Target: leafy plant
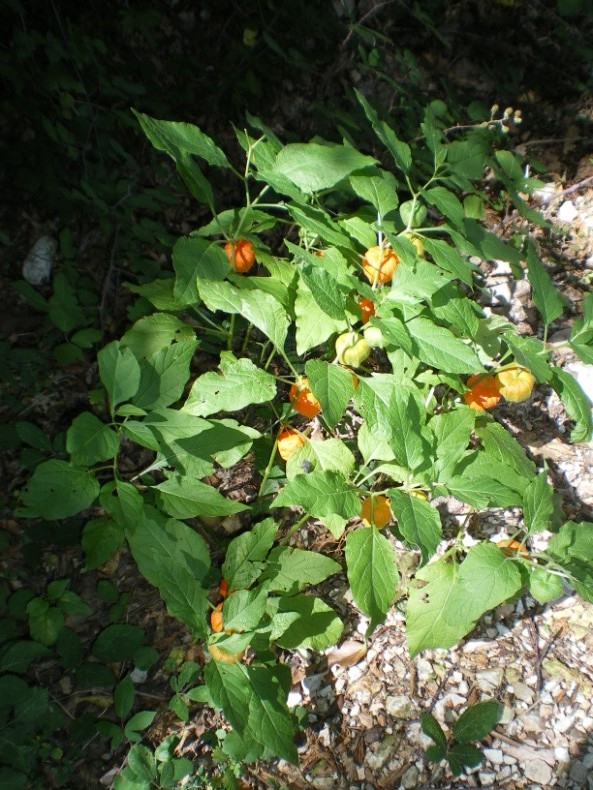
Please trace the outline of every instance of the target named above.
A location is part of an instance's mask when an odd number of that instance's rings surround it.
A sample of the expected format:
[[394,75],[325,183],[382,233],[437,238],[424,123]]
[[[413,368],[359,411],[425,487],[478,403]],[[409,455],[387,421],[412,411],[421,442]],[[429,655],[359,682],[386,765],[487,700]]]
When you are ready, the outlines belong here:
[[[406,600],[406,635],[411,656],[431,647],[450,647],[471,631],[483,613],[528,588],[539,602],[555,597],[565,582],[593,601],[591,524],[563,522],[548,478],[490,412],[463,402],[479,377],[508,380],[507,371],[525,371],[541,386],[556,389],[573,421],[572,440],[587,440],[591,434],[590,404],[573,377],[555,364],[547,340],[519,335],[513,325],[481,308],[475,257],[508,260],[517,276],[528,278],[545,329],[562,314],[563,304],[530,239],[512,247],[484,228],[478,219],[487,200],[479,185],[486,165],[500,178],[523,216],[535,218],[521,196],[532,187],[512,153],[500,149],[500,129],[487,121],[450,141],[448,110],[440,100],[428,105],[413,143],[403,142],[388,119],[360,93],[356,96],[375,139],[373,154],[360,152],[351,141],[283,144],[259,119],[249,116],[250,129],[235,132],[246,158],[241,168],[199,127],[135,114],[151,143],[171,158],[194,197],[211,212],[213,219],[174,243],[172,277],[130,286],[155,308],[98,353],[98,371],[105,401],[78,415],[66,433],[65,453],[41,462],[22,491],[19,516],[57,521],[88,513],[82,539],[88,567],[96,567],[127,546],[143,576],[158,589],[166,607],[210,652],[201,685],[189,689],[195,667],[173,684],[172,709],[183,719],[192,703],[207,703],[221,711],[232,728],[220,747],[233,760],[246,761],[275,756],[297,761],[293,737],[299,718],[286,704],[291,674],[275,652],[298,648],[325,649],[339,640],[343,626],[334,610],[309,588],[344,570],[356,605],[369,619],[369,635],[395,601]],[[445,534],[433,498],[452,496],[466,503],[469,512],[492,508],[522,508],[521,546],[543,529],[555,532],[546,553],[510,552],[485,538],[467,549],[462,524],[457,535]],[[221,541],[205,524],[236,517],[244,530],[228,543],[222,568],[224,599],[211,619],[213,588],[219,580],[210,549]],[[344,555],[330,556],[290,545],[291,537],[305,522],[344,542]],[[586,360],[593,352],[593,302],[590,296],[568,342]],[[219,209],[212,173],[239,180],[247,199],[242,207]],[[225,497],[216,482],[239,464],[250,469],[254,492]],[[317,419],[315,433],[278,461],[278,431],[304,428],[303,420]],[[160,770],[151,751],[137,745],[127,769],[132,782],[140,769],[154,782]],[[193,362],[204,347],[215,360],[211,368],[196,374]],[[419,563],[412,575],[399,566],[402,552],[413,552]],[[390,277],[368,275],[369,261],[381,270],[385,250]],[[151,460],[129,469],[141,452]],[[363,321],[361,300],[374,304]],[[239,266],[238,250],[250,253]],[[381,335],[368,342],[369,328]]]
[[500,720],[502,713],[502,705],[495,701],[483,701],[467,708],[454,722],[450,738],[448,738],[437,720],[432,714],[425,712],[421,714],[421,724],[423,732],[433,740],[435,744],[426,749],[426,757],[433,762],[447,761],[454,776],[459,776],[466,767],[471,768],[478,766],[482,762],[483,754],[472,742],[485,738],[492,730]]

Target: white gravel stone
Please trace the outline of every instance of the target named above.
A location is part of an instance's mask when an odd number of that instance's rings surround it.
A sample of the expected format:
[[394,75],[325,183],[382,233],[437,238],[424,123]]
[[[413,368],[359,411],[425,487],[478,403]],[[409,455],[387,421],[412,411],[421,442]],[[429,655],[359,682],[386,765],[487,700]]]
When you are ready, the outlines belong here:
[[302,704],[303,698],[299,691],[292,691],[288,694],[287,701],[287,706],[290,708],[296,707],[298,705]]
[[418,786],[419,776],[419,772],[417,766],[411,766],[405,773],[402,777],[401,782],[401,787],[407,790],[412,790]]
[[402,695],[398,696],[389,695],[385,700],[385,710],[390,715],[399,718],[404,718],[408,715],[412,708],[411,700],[407,697]]
[[483,670],[476,673],[476,683],[481,690],[487,693],[493,693],[500,685],[503,678],[503,669],[491,669],[489,670]]
[[481,786],[493,786],[496,781],[497,777],[496,773],[491,771],[480,771],[478,774]]
[[542,760],[536,759],[526,761],[525,766],[525,777],[530,780],[546,787],[550,786],[553,776],[553,772],[550,766]]
[[483,752],[485,759],[489,761],[492,765],[499,765],[503,763],[503,753],[501,749],[491,748],[484,748]]
[[578,215],[578,210],[572,201],[564,201],[558,210],[557,215],[557,221],[564,223],[571,223]]
[[557,761],[561,763],[568,763],[570,760],[570,756],[568,748],[561,746],[555,746],[554,753]]
[[301,684],[303,690],[306,694],[311,695],[315,692],[319,690],[323,684],[325,680],[325,676],[320,673],[309,675],[302,679]]

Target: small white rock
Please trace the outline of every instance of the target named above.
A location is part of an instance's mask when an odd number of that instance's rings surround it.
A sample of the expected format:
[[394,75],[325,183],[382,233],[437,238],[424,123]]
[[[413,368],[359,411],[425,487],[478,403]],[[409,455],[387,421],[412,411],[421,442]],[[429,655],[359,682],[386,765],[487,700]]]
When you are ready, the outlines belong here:
[[553,772],[550,766],[542,760],[536,759],[526,761],[525,766],[525,775],[527,779],[540,784],[546,787],[550,786],[553,776]]
[[559,222],[568,223],[572,222],[576,218],[578,214],[578,210],[577,209],[572,201],[564,201],[558,210],[557,214],[557,218]]
[[23,278],[30,284],[34,286],[38,286],[49,281],[54,262],[54,258],[57,247],[57,243],[52,237],[46,236],[42,236],[34,244],[27,255],[23,264],[22,271]]
[[417,766],[411,766],[406,772],[403,776],[401,780],[401,787],[407,790],[412,790],[417,787],[419,778],[419,772]]
[[145,682],[148,677],[148,671],[142,669],[134,668],[130,674],[130,678],[133,684],[140,684]]
[[291,691],[288,695],[287,700],[287,706],[292,709],[298,705],[302,704],[303,700],[302,696],[299,692],[295,691]]
[[483,752],[485,759],[489,761],[492,765],[499,765],[503,763],[503,753],[501,749],[489,748],[484,748]]

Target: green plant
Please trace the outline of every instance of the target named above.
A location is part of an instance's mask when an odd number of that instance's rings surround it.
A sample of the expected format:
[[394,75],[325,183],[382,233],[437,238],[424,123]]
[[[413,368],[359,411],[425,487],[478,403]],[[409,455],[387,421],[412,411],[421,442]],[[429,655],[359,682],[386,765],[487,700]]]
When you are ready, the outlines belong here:
[[434,744],[426,750],[426,758],[434,762],[447,761],[454,776],[459,776],[466,767],[473,768],[482,762],[483,754],[472,742],[485,738],[501,719],[503,705],[495,701],[483,701],[467,708],[454,722],[450,739],[447,737],[440,724],[432,714],[425,712],[421,714],[421,724],[423,732],[433,740]]
[[[196,126],[135,115],[154,146],[169,155],[195,198],[212,212],[211,220],[174,244],[172,277],[132,288],[156,308],[98,352],[98,372],[105,400],[77,416],[66,433],[65,453],[41,462],[21,493],[21,517],[61,521],[93,509],[82,538],[89,568],[128,547],[142,575],[157,588],[169,612],[210,648],[200,687],[174,686],[173,710],[185,717],[190,704],[207,703],[222,711],[231,728],[221,747],[226,756],[240,762],[277,755],[296,762],[293,736],[299,719],[286,705],[291,673],[277,658],[277,650],[328,648],[340,638],[343,625],[334,610],[308,589],[345,570],[355,603],[368,618],[369,636],[394,602],[406,600],[406,637],[412,657],[430,647],[450,647],[471,631],[483,613],[527,589],[542,603],[561,593],[563,581],[592,601],[590,524],[564,522],[546,475],[493,415],[462,403],[469,380],[518,366],[529,369],[540,385],[555,388],[574,422],[573,441],[591,437],[590,405],[573,378],[555,364],[547,341],[519,335],[512,324],[484,312],[474,295],[476,267],[470,257],[507,259],[519,277],[527,277],[545,329],[563,313],[562,302],[531,241],[515,248],[485,229],[476,218],[487,200],[479,185],[485,165],[500,177],[521,212],[533,215],[520,196],[533,185],[487,123],[450,142],[446,132],[447,108],[439,101],[429,104],[413,144],[406,143],[361,93],[356,95],[389,167],[347,142],[282,143],[259,119],[249,117],[250,129],[236,131],[246,162],[236,168],[214,141]],[[523,509],[522,541],[547,528],[555,532],[545,552],[511,556],[486,538],[467,549],[462,524],[457,535],[444,534],[433,497],[450,495],[468,504],[468,513],[490,507]],[[210,592],[219,579],[210,554],[220,539],[202,525],[238,514],[246,530],[228,543],[221,572],[229,587],[221,609],[223,630],[209,628]],[[283,469],[276,460],[278,425],[298,424],[298,414],[318,421],[318,433],[290,455]],[[291,546],[291,536],[306,522],[344,540],[344,555],[329,556]],[[198,160],[243,185],[246,205],[218,211],[216,191]],[[240,463],[250,467],[255,493],[232,499],[217,491],[216,476]],[[593,356],[593,297],[589,296],[568,342],[584,360]],[[388,534],[360,520],[361,497],[387,497],[393,519]],[[223,244],[246,238],[254,246],[257,269],[238,275],[230,268]],[[365,277],[361,260],[374,247],[398,258],[389,278]],[[361,298],[376,305],[368,325],[381,331],[383,348],[372,353],[358,331]],[[217,362],[199,376],[193,372],[193,356],[207,343]],[[401,552],[415,552],[420,563],[412,576],[399,570]],[[144,746],[131,752],[146,763],[152,782],[159,768]],[[134,448],[148,451],[151,461],[130,471]],[[355,376],[338,362],[370,364]],[[347,360],[344,353],[363,341],[365,352]],[[356,343],[336,346],[345,335]]]

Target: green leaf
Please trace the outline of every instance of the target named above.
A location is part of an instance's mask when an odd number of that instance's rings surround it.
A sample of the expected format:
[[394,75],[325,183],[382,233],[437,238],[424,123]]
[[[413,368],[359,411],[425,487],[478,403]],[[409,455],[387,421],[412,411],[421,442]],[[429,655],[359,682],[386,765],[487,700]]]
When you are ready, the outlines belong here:
[[20,640],[9,644],[0,654],[0,668],[2,671],[20,674],[24,674],[32,663],[37,660],[46,657],[49,653],[48,648],[39,642],[26,640]]
[[407,322],[407,327],[416,347],[418,356],[426,365],[448,373],[475,373],[483,368],[474,350],[456,337],[448,329],[438,326],[431,320],[424,316],[418,316]]
[[357,514],[360,506],[358,496],[345,476],[338,471],[312,471],[305,475],[299,475],[287,483],[272,503],[272,507],[300,507],[313,516],[320,518],[333,514],[339,515],[346,519],[350,518]]
[[347,330],[347,323],[345,319],[341,320],[333,319],[321,308],[302,278],[299,278],[295,303],[296,346],[297,354],[301,356],[311,349],[326,341],[332,334]]
[[364,175],[350,175],[350,183],[355,193],[361,198],[371,204],[382,218],[396,209],[399,203],[397,192],[397,181],[391,172],[373,168],[368,170]]
[[477,508],[482,508],[490,506],[501,507],[521,507],[523,503],[523,493],[529,482],[527,478],[523,476],[502,460],[497,459],[484,452],[471,452],[459,465],[454,476],[449,479],[446,484],[447,488],[451,494]]
[[222,353],[219,367],[221,372],[207,372],[198,377],[193,384],[182,411],[195,416],[207,416],[219,412],[231,412],[238,411],[253,403],[261,403],[272,400],[276,394],[276,381],[273,375],[257,367],[247,358],[234,359],[233,355]]
[[157,587],[170,614],[188,625],[195,636],[204,636],[206,632],[206,601],[207,591],[200,582],[205,578],[211,564],[208,549],[202,538],[192,529],[182,522],[171,519],[166,520],[156,511],[147,509],[146,514],[133,529],[126,529],[126,535],[134,558],[142,575],[152,584]]
[[321,470],[333,470],[347,476],[353,471],[356,463],[355,456],[341,439],[331,438],[324,440],[310,440],[296,453],[289,458],[286,467],[287,479],[291,480],[298,474],[302,474],[316,469]]
[[33,598],[27,606],[28,621],[31,637],[42,644],[48,646],[52,645],[56,642],[60,631],[64,624],[64,615],[61,610],[54,606],[50,606],[47,602],[40,598]]
[[82,466],[90,466],[98,462],[115,458],[119,450],[119,438],[117,433],[98,419],[95,415],[89,412],[83,412],[75,418],[66,435],[66,448],[71,457],[72,463]]
[[533,290],[533,301],[547,327],[551,323],[563,313],[563,303],[550,277],[545,270],[536,253],[533,243],[529,242],[527,246],[527,275]]
[[485,452],[493,459],[512,468],[519,475],[530,480],[534,477],[536,470],[534,462],[528,459],[525,451],[515,438],[510,434],[508,430],[498,423],[492,421],[477,425],[475,431],[476,435],[480,440]]
[[355,171],[376,165],[376,159],[363,155],[347,144],[323,143],[290,143],[278,152],[273,168],[273,172],[287,178],[305,193],[309,194],[333,187],[340,181]]
[[183,306],[193,305],[200,301],[197,286],[197,278],[204,280],[221,281],[227,277],[230,271],[228,259],[221,244],[195,236],[178,238],[172,250],[173,266],[176,274],[173,293],[176,300]]
[[455,743],[449,750],[447,757],[451,770],[454,776],[459,776],[465,768],[472,768],[477,766],[483,761],[483,754],[480,749],[470,744]]
[[422,191],[422,195],[429,204],[434,206],[449,220],[456,226],[461,226],[465,215],[463,207],[459,200],[454,193],[442,186],[438,186]]
[[[130,718],[126,724],[124,729],[126,737],[131,741],[136,741],[141,740],[137,733],[148,728],[152,723],[156,715],[156,711],[141,711]],[[135,763],[130,764],[130,756],[128,753],[128,763],[131,767],[135,766]]]
[[323,268],[307,265],[302,267],[301,271],[301,275],[308,288],[309,288],[316,302],[329,317],[340,321],[344,319],[346,310],[346,302],[345,295],[330,272]]
[[267,591],[259,587],[254,590],[237,590],[230,593],[224,603],[223,612],[224,630],[235,632],[253,631],[257,628],[266,611]]
[[128,624],[114,624],[106,627],[99,635],[93,644],[92,655],[98,660],[107,664],[115,662],[128,661],[132,660],[135,652],[144,641],[144,632],[141,627]]
[[40,450],[51,450],[52,446],[51,441],[47,435],[38,427],[32,423],[27,421],[17,421],[14,426],[19,437],[25,444]]
[[433,715],[427,712],[423,711],[420,716],[420,720],[423,733],[432,739],[435,744],[436,750],[429,759],[437,762],[444,758],[447,752],[447,738],[439,723]]
[[53,278],[53,293],[48,302],[49,308],[49,317],[53,324],[60,330],[65,333],[69,333],[74,329],[84,325],[87,322],[84,314],[79,305],[74,291],[65,274],[60,272]]
[[135,694],[133,681],[128,673],[116,686],[114,692],[114,709],[117,716],[124,719],[131,711],[133,706]]
[[433,556],[440,542],[442,534],[442,526],[439,512],[427,501],[396,489],[390,489],[389,494],[392,511],[397,520],[397,529],[408,543],[418,546],[421,551],[423,564]]
[[317,359],[307,360],[305,367],[305,374],[308,379],[309,386],[314,395],[320,402],[325,420],[331,429],[342,417],[350,399],[354,392],[353,374],[339,366]]
[[472,180],[477,180],[482,178],[487,159],[488,151],[488,146],[485,136],[481,133],[468,135],[468,139],[461,141],[454,141],[447,146],[447,164],[453,173]]
[[554,491],[547,479],[547,472],[544,471],[538,474],[526,488],[523,497],[523,508],[525,524],[529,534],[533,534],[548,529],[550,525],[551,518],[554,513]]
[[461,743],[467,743],[476,740],[480,740],[486,737],[496,726],[500,722],[504,709],[502,704],[494,700],[490,700],[477,703],[467,708],[459,717],[453,725],[453,733],[455,740]]
[[138,391],[132,399],[134,405],[146,410],[166,407],[176,402],[181,397],[190,374],[190,366],[195,350],[198,345],[197,339],[181,341],[160,349],[148,358],[141,361],[141,378]]
[[455,411],[438,413],[432,417],[428,425],[435,438],[436,459],[435,470],[435,479],[446,483],[456,465],[466,454],[477,413],[471,409],[459,406]]
[[181,344],[185,341],[195,341],[195,333],[192,327],[175,316],[167,313],[156,313],[139,319],[124,335],[121,341],[122,346],[131,350],[138,360],[148,360],[152,358],[160,351],[167,348],[175,343]]
[[118,341],[114,340],[98,352],[97,356],[100,379],[105,387],[110,404],[112,413],[117,405],[129,400],[137,391],[140,381],[140,364],[130,349],[125,347]]
[[332,559],[313,551],[309,551],[286,546],[278,546],[270,551],[265,569],[259,580],[266,583],[267,590],[293,594],[300,591],[306,586],[320,583],[330,576],[341,571],[341,566]]
[[142,517],[144,502],[141,494],[133,484],[116,480],[103,485],[100,494],[100,504],[112,517],[116,523],[123,527],[133,528]]
[[593,427],[591,411],[591,403],[589,399],[573,376],[566,371],[555,367],[552,371],[551,384],[563,403],[569,416],[576,422],[571,433],[571,440],[575,442],[590,441]]
[[406,143],[401,141],[389,124],[384,121],[380,120],[377,112],[368,101],[361,92],[355,89],[355,94],[374,130],[379,140],[384,144],[391,154],[398,168],[404,173],[408,173],[412,164],[412,159],[410,146]]
[[484,260],[493,260],[502,259],[514,264],[521,264],[522,253],[517,249],[502,241],[495,233],[488,231],[477,221],[466,217],[463,222],[463,227],[461,232],[450,230],[450,234],[456,245],[460,250],[465,251],[469,254],[476,253]]
[[424,236],[423,241],[426,252],[431,255],[437,265],[446,272],[451,274],[455,277],[471,287],[473,286],[473,278],[472,274],[476,267],[461,256],[457,249],[444,240],[440,239],[434,239]]
[[273,613],[271,640],[282,648],[291,650],[298,649],[310,649],[318,652],[336,644],[340,637],[344,626],[333,609],[319,598],[309,595],[296,595],[288,597],[279,598],[278,607]]
[[523,336],[516,334],[515,327],[512,330],[504,334],[504,340],[512,351],[516,362],[530,370],[538,381],[549,381],[553,373],[552,369],[548,363],[549,354],[546,350],[544,344],[537,338]]
[[329,214],[320,208],[307,205],[298,205],[290,204],[286,207],[294,221],[305,230],[317,235],[329,246],[341,248],[350,249],[351,245],[349,237],[342,230]]
[[562,526],[557,534],[553,535],[548,545],[546,553],[550,556],[571,575],[570,583],[584,600],[593,602],[593,524],[589,522],[572,522],[568,521]]
[[261,573],[264,567],[264,561],[273,544],[277,530],[277,526],[272,518],[268,518],[254,525],[251,531],[243,533],[232,540],[227,549],[222,569],[223,578],[228,582],[230,590],[247,588],[251,586]]
[[514,595],[522,586],[522,575],[515,563],[507,559],[497,546],[491,543],[480,543],[471,548],[461,566],[449,559],[440,559],[418,570],[415,578],[420,584],[410,590],[407,608],[407,639],[411,657],[430,647],[450,647],[472,630],[481,615]]
[[593,293],[589,293],[582,302],[582,316],[574,321],[572,325],[570,338],[569,342],[571,347],[584,363],[593,363]]
[[16,514],[26,518],[41,517],[47,520],[65,519],[90,507],[99,494],[99,484],[95,477],[86,470],[59,460],[49,460],[39,464],[20,495],[23,507],[17,509]]
[[354,600],[359,609],[371,619],[368,631],[372,631],[376,625],[383,621],[388,610],[394,600],[398,577],[393,546],[385,536],[375,527],[361,527],[348,534],[346,538],[345,553],[348,579]]
[[434,295],[431,302],[431,310],[437,320],[448,324],[456,336],[475,339],[479,331],[480,325],[480,320],[474,308],[474,304],[455,287],[450,285],[443,288]]
[[547,603],[563,595],[564,591],[564,587],[562,577],[555,573],[550,572],[547,568],[537,565],[530,571],[529,584],[529,591],[531,595],[538,603],[543,604]]
[[227,499],[211,486],[187,476],[176,474],[152,488],[157,492],[157,501],[161,510],[172,517],[182,519],[192,518],[198,516],[225,516],[245,510],[247,506],[238,502]]
[[[283,307],[270,295],[259,290],[249,290],[249,286],[242,284],[238,287],[228,282],[217,282],[198,279],[198,290],[206,306],[213,312],[219,310],[229,314],[240,314],[264,333],[278,349],[283,349],[289,325],[289,319]],[[237,285],[242,281],[238,280]]]

